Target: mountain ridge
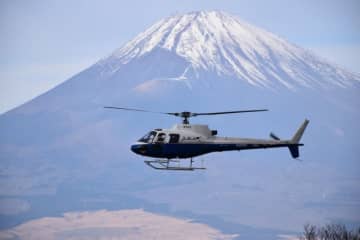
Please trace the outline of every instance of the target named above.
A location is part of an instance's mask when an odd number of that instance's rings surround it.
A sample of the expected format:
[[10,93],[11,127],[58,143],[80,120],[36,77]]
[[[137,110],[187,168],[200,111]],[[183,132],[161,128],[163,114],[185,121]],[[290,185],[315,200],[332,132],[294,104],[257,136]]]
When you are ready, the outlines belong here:
[[[234,77],[255,86],[270,88],[277,84],[289,89],[294,89],[298,86],[327,88],[331,85],[342,87],[350,87],[356,82],[360,82],[360,76],[345,70],[315,55],[311,52],[289,43],[280,37],[260,28],[254,26],[234,16],[221,11],[200,11],[186,14],[180,14],[163,19],[157,22],[120,48],[116,50],[109,56],[100,60],[97,64],[110,66],[112,73],[116,72],[121,66],[144,56],[159,47],[184,59],[189,65],[182,71],[184,72],[191,67],[188,76],[183,76],[183,80],[188,79],[188,83],[198,78],[202,71],[214,71],[219,77],[224,76]],[[166,76],[171,79],[178,76]]]

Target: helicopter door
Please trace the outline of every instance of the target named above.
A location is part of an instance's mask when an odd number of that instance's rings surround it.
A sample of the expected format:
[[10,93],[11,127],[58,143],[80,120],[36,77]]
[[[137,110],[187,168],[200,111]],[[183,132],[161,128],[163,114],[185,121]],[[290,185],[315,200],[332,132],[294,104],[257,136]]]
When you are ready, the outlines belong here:
[[156,143],[164,143],[164,142],[166,138],[166,134],[164,133],[159,133],[156,140]]
[[180,135],[178,134],[169,134],[170,138],[169,139],[169,143],[178,143],[179,141]]

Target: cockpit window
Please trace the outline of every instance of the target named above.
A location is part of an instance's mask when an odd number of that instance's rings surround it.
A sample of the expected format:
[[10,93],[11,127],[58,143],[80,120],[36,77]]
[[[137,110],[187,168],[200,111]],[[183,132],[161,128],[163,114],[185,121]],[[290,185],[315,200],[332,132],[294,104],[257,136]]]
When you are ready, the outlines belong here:
[[150,132],[144,136],[140,139],[137,141],[147,143],[152,143],[153,140],[156,135],[156,132],[154,131],[152,131]]

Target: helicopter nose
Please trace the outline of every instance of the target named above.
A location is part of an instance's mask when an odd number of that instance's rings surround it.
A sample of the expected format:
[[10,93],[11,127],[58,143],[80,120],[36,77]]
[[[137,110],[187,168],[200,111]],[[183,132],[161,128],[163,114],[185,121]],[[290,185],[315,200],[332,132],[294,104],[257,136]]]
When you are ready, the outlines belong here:
[[138,148],[139,145],[135,144],[133,145],[131,145],[131,151],[135,153],[138,153],[139,146]]
[[146,146],[143,144],[133,144],[131,147],[131,151],[132,151],[137,154],[142,154],[146,153]]

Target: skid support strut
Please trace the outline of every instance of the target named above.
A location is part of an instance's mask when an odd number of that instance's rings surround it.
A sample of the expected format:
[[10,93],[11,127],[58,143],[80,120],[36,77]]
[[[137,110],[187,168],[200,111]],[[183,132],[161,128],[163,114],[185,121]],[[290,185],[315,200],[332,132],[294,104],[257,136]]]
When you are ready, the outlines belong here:
[[207,169],[203,167],[194,167],[193,165],[194,161],[191,157],[189,166],[183,166],[172,164],[170,164],[174,162],[179,164],[180,160],[172,160],[168,159],[162,160],[164,159],[154,160],[144,161],[147,165],[154,169],[159,170],[166,170],[185,171],[203,170]]

